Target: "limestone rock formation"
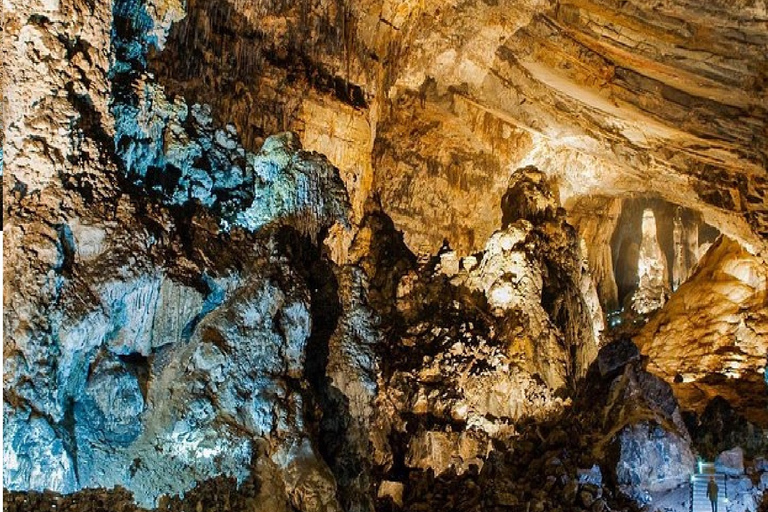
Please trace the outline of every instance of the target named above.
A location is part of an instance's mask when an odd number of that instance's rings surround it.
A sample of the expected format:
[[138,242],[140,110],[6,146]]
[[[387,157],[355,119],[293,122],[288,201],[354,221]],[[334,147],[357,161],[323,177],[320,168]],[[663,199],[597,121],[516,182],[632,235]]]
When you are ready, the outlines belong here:
[[764,418],[766,393],[763,377],[768,353],[768,331],[766,323],[766,270],[761,262],[730,239],[723,237],[702,258],[692,277],[671,297],[670,301],[642,330],[636,339],[643,353],[649,356],[650,368],[675,386],[682,401],[687,407],[702,411],[709,401],[718,395],[740,405],[740,409],[753,419]]
[[753,506],[766,488],[760,429],[766,428],[768,197],[767,8],[764,0],[722,2],[577,0],[525,1],[257,0],[9,0],[3,4],[3,134],[0,138],[4,233],[4,479],[9,511],[120,509],[292,511],[454,510],[619,511],[676,499],[701,455],[734,463],[741,448],[755,482],[738,475],[730,499],[740,507]]

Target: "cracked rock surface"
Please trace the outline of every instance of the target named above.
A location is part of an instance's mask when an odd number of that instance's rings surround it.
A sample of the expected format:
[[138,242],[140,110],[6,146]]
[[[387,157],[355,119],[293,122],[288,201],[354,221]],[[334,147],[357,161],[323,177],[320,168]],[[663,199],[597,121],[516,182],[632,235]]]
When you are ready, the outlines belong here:
[[768,10],[764,0],[726,2],[575,0],[540,1],[238,0],[12,0],[4,2],[2,180],[4,231],[4,486],[7,509],[318,512],[410,510],[634,511],[684,495],[697,455],[715,458],[739,479],[731,500],[753,510],[768,485],[762,429],[768,428],[767,403],[768,100]]

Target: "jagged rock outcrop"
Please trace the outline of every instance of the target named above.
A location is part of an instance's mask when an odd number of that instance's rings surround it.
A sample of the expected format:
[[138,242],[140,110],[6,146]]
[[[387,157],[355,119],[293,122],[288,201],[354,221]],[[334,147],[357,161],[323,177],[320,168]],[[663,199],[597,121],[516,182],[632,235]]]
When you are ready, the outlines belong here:
[[678,289],[664,308],[643,328],[635,339],[644,354],[650,356],[649,368],[674,385],[682,403],[687,407],[701,412],[711,399],[719,395],[736,404],[748,417],[759,422],[764,421],[766,395],[763,374],[768,353],[766,330],[766,271],[761,262],[728,237],[721,237],[701,260],[692,277]]
[[624,372],[611,383],[610,398],[604,414],[603,422],[615,436],[607,450],[613,477],[621,490],[636,501],[647,503],[649,495],[670,490],[687,483],[694,470],[694,459],[689,434],[682,419],[680,410],[668,384],[658,378],[638,369],[637,363],[626,366]]
[[[198,262],[175,263],[171,257],[164,272],[149,266],[149,250],[122,246],[123,236],[113,231],[104,237],[112,248],[89,260],[76,259],[77,249],[71,246],[73,262],[49,270],[58,282],[53,297],[41,289],[36,296],[14,295],[15,308],[7,313],[15,343],[6,347],[5,385],[6,393],[5,421],[8,431],[4,448],[7,462],[4,485],[12,489],[50,489],[67,493],[83,487],[126,486],[140,503],[153,506],[160,495],[182,493],[202,479],[224,473],[245,480],[255,459],[260,478],[277,481],[283,503],[309,510],[337,510],[335,480],[306,432],[304,407],[315,398],[307,391],[306,358],[312,331],[311,295],[302,277],[284,260],[270,258],[258,245],[250,245],[246,266],[213,277],[200,270],[191,272]],[[9,260],[27,278],[36,276],[23,251]],[[47,302],[47,323],[28,314],[29,308]],[[127,239],[142,240],[139,233],[127,233]],[[66,260],[67,245],[58,247]],[[156,245],[144,234],[143,241]]]
[[[474,465],[481,468],[493,444],[520,432],[527,421],[542,421],[562,412],[571,402],[562,396],[583,376],[596,355],[599,340],[590,305],[602,316],[593,286],[589,296],[582,288],[583,278],[591,285],[574,230],[568,226],[544,175],[532,167],[515,172],[502,205],[505,228],[491,235],[483,251],[461,259],[448,247],[428,262],[416,263],[391,230],[393,226],[372,220],[360,231],[351,255],[368,246],[372,249],[359,265],[372,272],[370,294],[372,307],[380,313],[386,341],[377,349],[382,362],[376,402],[379,412],[373,425],[390,439],[386,458],[373,457],[394,482],[402,470],[429,470],[438,475],[452,471],[464,473]],[[392,269],[385,279],[380,278],[382,269]]]
[[[686,480],[694,460],[673,388],[686,408],[699,409],[719,393],[757,425],[765,425],[765,327],[767,200],[765,1],[703,5],[672,0],[653,5],[603,0],[445,2],[341,1],[32,0],[4,2],[3,203],[6,251],[4,329],[4,480],[13,510],[145,506],[170,510],[369,511],[397,505],[406,510],[525,507],[535,511],[625,509]],[[636,338],[645,358],[627,346],[594,362],[605,331],[604,309],[613,310],[636,298],[632,330],[664,303]],[[695,442],[719,447],[736,438],[758,451],[742,430],[712,440],[706,412],[692,421]],[[638,215],[650,204],[660,228],[643,239]],[[703,226],[727,234],[710,249],[698,232]]]
[[[305,407],[316,398],[309,390],[305,366],[313,328],[310,290],[296,263],[286,260],[288,246],[302,245],[303,234],[318,241],[333,223],[346,224],[349,204],[339,173],[322,157],[302,151],[295,136],[288,134],[266,140],[259,155],[244,151],[231,129],[215,129],[204,105],[188,107],[181,96],[170,101],[141,66],[151,43],[159,48],[169,24],[183,14],[179,5],[154,6],[117,4],[114,12],[101,2],[96,10],[73,4],[47,6],[46,15],[29,15],[41,6],[31,5],[12,10],[11,25],[28,16],[33,21],[16,33],[12,65],[26,69],[30,87],[18,105],[28,100],[33,109],[17,108],[8,113],[12,128],[7,144],[12,184],[4,205],[11,217],[5,233],[10,250],[6,257],[5,368],[5,487],[12,489],[50,489],[68,493],[83,487],[126,486],[138,502],[151,507],[162,494],[184,493],[202,480],[224,473],[244,482],[255,471],[271,509],[337,510],[336,481],[305,427]],[[62,91],[61,108],[52,108],[44,91],[31,86],[35,78]],[[54,130],[57,120],[40,124],[36,107],[70,119],[68,132]],[[302,233],[284,242],[284,228]],[[92,70],[92,79],[83,79],[83,69]],[[43,100],[28,93],[38,89]]]

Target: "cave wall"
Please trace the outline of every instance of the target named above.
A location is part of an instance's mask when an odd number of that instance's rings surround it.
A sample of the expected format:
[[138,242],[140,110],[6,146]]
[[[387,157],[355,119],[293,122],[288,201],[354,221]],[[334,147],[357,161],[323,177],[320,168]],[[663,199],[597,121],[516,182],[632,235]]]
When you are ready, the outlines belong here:
[[[674,260],[676,205],[693,211],[738,242],[721,241],[681,291],[637,339],[665,379],[677,379],[661,348],[681,340],[676,324],[717,285],[725,320],[700,309],[707,368],[705,377],[685,366],[707,399],[717,387],[706,380],[727,363],[726,379],[758,376],[765,354],[760,313],[764,310],[765,176],[764,40],[758,7],[736,4],[703,10],[676,0],[653,10],[639,4],[500,2],[258,2],[33,0],[4,8],[4,61],[15,86],[4,90],[3,189],[6,252],[5,283],[5,488],[67,492],[90,486],[125,486],[146,507],[218,475],[259,483],[253,498],[266,510],[371,510],[380,480],[411,487],[405,475],[433,472],[472,474],[498,444],[537,425],[563,416],[602,344],[603,309],[617,305],[630,288],[621,248],[610,239],[616,231],[631,243],[644,207],[625,199],[629,193],[658,197],[657,229],[669,262]],[[593,427],[622,429],[623,460],[638,456],[635,440],[653,432],[660,452],[680,444],[681,462],[691,458],[671,398],[668,411]],[[635,380],[650,382],[641,369],[630,368],[621,379],[629,397]],[[609,26],[623,27],[628,39],[596,37]],[[567,445],[555,432],[545,446]],[[676,479],[688,477],[683,463],[675,466]],[[626,49],[640,37],[647,46]]]
[[650,357],[649,367],[674,385],[677,393],[686,408],[702,411],[709,401],[719,395],[739,405],[751,420],[761,422],[765,419],[765,383],[763,377],[766,361],[766,329],[765,325],[766,285],[764,265],[735,242],[725,237],[720,237],[704,257],[691,278],[671,297],[669,302],[643,328],[635,339],[643,352]]
[[[190,2],[184,5],[157,1],[158,20],[166,15],[161,52],[150,54],[148,67],[171,98],[180,93],[192,103],[212,104],[212,116],[220,127],[232,122],[247,150],[256,152],[265,136],[284,129],[299,133],[306,148],[326,154],[342,173],[352,201],[354,217],[359,222],[367,197],[380,196],[414,251],[439,247],[444,236],[465,254],[481,248],[484,237],[492,231],[491,211],[467,212],[465,182],[488,185],[494,198],[503,190],[501,184],[513,169],[532,164],[559,178],[563,204],[589,194],[616,195],[646,192],[701,213],[706,221],[759,253],[765,249],[766,181],[764,36],[759,7],[740,2],[702,10],[691,4],[670,0],[654,10],[638,2],[621,5],[610,2],[476,2],[449,8],[434,2],[365,1],[357,2]],[[407,142],[417,140],[433,148],[435,155],[400,168],[413,158]],[[413,173],[430,182],[434,197],[420,197],[418,186],[409,186]],[[640,50],[632,41],[643,39]]]

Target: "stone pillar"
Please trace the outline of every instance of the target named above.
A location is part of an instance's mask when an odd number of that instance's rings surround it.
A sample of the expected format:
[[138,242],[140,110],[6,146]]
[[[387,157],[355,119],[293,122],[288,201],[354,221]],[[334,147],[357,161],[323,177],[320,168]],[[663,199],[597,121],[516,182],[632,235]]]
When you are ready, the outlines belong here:
[[643,214],[642,223],[642,238],[638,260],[638,270],[639,286],[632,299],[632,309],[639,314],[647,314],[664,306],[668,292],[667,269],[667,262],[658,240],[657,235],[656,218],[652,209],[646,209]]
[[688,271],[686,248],[684,244],[685,236],[686,232],[679,207],[675,214],[673,225],[673,248],[674,258],[672,270],[672,290],[675,291],[687,277]]

